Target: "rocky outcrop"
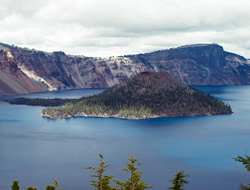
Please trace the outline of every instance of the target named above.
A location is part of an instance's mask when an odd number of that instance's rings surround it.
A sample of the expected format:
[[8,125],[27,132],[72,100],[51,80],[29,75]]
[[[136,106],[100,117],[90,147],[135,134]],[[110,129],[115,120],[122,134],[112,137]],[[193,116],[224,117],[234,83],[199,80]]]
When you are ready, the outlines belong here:
[[61,89],[84,88],[97,88],[110,87],[116,84],[123,82],[132,76],[144,71],[166,71],[179,80],[189,85],[243,85],[250,84],[250,68],[249,61],[243,57],[235,54],[224,51],[222,47],[216,44],[203,44],[184,46],[167,50],[158,51],[151,53],[125,56],[105,58],[101,58],[67,55],[62,52],[56,52],[50,53],[12,46],[0,43],[0,94],[11,94],[35,92],[39,91]]
[[14,57],[9,49],[4,48],[0,48],[0,94],[18,94],[23,93],[38,92],[48,90],[41,83],[37,82],[30,78],[22,72],[20,68],[18,68],[17,64]]

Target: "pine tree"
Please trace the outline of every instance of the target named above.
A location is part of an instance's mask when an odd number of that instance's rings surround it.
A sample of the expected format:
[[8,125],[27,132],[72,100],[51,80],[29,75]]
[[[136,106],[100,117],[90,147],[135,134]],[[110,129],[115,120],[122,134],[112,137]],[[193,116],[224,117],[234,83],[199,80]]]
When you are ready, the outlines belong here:
[[142,172],[138,172],[138,169],[140,169],[136,167],[142,165],[141,163],[137,163],[136,164],[137,160],[134,155],[133,156],[132,154],[130,159],[127,159],[131,162],[130,163],[126,163],[127,167],[122,169],[123,171],[130,172],[131,176],[128,180],[124,182],[120,182],[119,180],[114,180],[117,185],[116,188],[120,187],[120,190],[142,190],[151,188],[154,186],[148,186],[146,182],[142,180],[141,179]]
[[13,190],[20,190],[20,187],[18,183],[18,180],[14,180],[12,186],[11,185],[12,189]]
[[115,188],[113,188],[108,184],[110,184],[110,180],[114,177],[110,175],[107,175],[103,176],[103,172],[105,171],[105,167],[106,168],[111,164],[105,165],[105,164],[103,160],[103,155],[99,153],[100,161],[99,167],[86,167],[86,169],[92,169],[96,173],[95,175],[91,175],[91,177],[94,177],[98,179],[96,180],[90,180],[90,185],[91,185],[97,188],[97,189],[94,190],[112,190]]
[[58,189],[58,190],[62,190],[62,188],[59,188],[59,183],[57,179],[53,178],[53,182]]
[[31,187],[26,188],[26,190],[38,190],[37,187],[33,187],[29,186]]
[[[233,159],[236,159],[234,160],[240,162],[244,165],[248,172],[250,172],[250,157],[246,155],[245,156],[246,158],[240,156],[236,156],[238,157]],[[248,184],[249,186],[245,186],[241,184],[240,187],[241,190],[250,190],[250,183]]]
[[184,172],[182,171],[178,171],[180,172],[177,172],[174,179],[170,180],[172,182],[173,186],[168,188],[168,189],[177,190],[185,190],[181,187],[183,187],[185,183],[186,184],[190,183],[183,178],[188,177],[189,177],[188,175],[184,175]]
[[[243,190],[250,190],[250,187],[242,185],[241,183],[240,185],[240,189]],[[248,185],[250,185],[249,183]]]
[[56,187],[52,185],[47,185],[46,190],[56,190]]

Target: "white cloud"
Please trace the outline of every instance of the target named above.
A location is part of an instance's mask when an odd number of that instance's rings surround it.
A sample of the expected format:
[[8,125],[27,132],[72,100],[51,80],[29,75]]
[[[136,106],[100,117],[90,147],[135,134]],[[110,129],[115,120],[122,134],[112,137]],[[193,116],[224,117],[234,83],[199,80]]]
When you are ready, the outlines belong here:
[[246,57],[250,58],[250,33],[248,32],[250,28],[250,2],[246,0],[179,0],[78,0],[7,0],[0,0],[0,41],[6,43],[49,51],[54,51],[61,50],[71,54],[81,54],[89,56],[107,56],[139,53],[153,51],[193,43],[218,43],[224,46],[225,50],[233,51]]

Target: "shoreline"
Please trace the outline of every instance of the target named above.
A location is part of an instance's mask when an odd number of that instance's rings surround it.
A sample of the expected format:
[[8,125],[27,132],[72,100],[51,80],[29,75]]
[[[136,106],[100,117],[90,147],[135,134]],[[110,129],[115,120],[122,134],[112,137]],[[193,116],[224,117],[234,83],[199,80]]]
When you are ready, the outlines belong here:
[[53,117],[47,114],[41,114],[42,117],[46,117],[52,119],[67,119],[77,117],[90,117],[95,118],[93,117],[98,118],[116,118],[123,119],[134,120],[151,119],[156,118],[163,117],[165,116],[153,116],[145,117],[147,116],[142,117],[130,116],[124,117],[120,116],[117,114],[113,115],[101,114],[94,114],[90,115],[84,114],[73,115],[72,117],[72,115],[68,115],[65,117]]
[[208,113],[202,114],[200,113],[188,115],[160,115],[144,116],[140,117],[132,116],[126,116],[128,117],[121,116],[118,114],[113,115],[103,114],[90,114],[92,115],[82,114],[72,115],[68,115],[65,117],[53,117],[47,114],[41,114],[42,117],[44,117],[52,119],[67,119],[76,117],[80,117],[105,118],[116,118],[120,119],[137,120],[151,119],[158,118],[171,118],[186,117],[190,117],[207,116],[224,115],[229,115],[233,113],[233,112],[231,113],[218,113],[214,114]]

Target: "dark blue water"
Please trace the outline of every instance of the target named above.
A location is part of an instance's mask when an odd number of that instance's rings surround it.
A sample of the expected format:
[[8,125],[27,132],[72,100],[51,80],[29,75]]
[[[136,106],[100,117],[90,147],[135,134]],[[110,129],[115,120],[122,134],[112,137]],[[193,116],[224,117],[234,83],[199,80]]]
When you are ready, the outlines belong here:
[[[196,117],[188,118],[164,118],[141,120],[128,120],[112,118],[88,118],[80,117],[76,118],[51,120],[40,116],[43,107],[36,107],[20,105],[11,105],[0,101],[0,190],[11,189],[12,180],[18,179],[22,189],[32,186],[37,186],[40,190],[45,188],[48,184],[52,184],[52,178],[57,178],[63,190],[86,190],[93,189],[88,182],[91,171],[84,169],[85,166],[98,166],[98,154],[103,153],[106,164],[111,164],[106,173],[114,175],[116,179],[124,180],[129,177],[121,170],[130,156],[131,152],[137,157],[138,161],[144,163],[142,167],[143,174],[142,178],[150,185],[155,185],[154,190],[164,190],[171,185],[169,181],[177,171],[184,170],[184,173],[189,175],[188,181],[191,182],[184,187],[189,190],[225,190],[233,190],[238,189],[240,183],[245,184],[250,183],[250,175],[240,163],[236,162],[232,159],[238,155],[250,154],[250,86],[221,86],[219,87],[198,87],[205,92],[210,93],[230,104],[234,113],[230,115]],[[82,90],[61,91],[32,94],[25,96],[51,98],[57,97],[64,98],[74,98],[101,92],[104,89],[88,89]],[[0,99],[10,98],[8,95]]]

